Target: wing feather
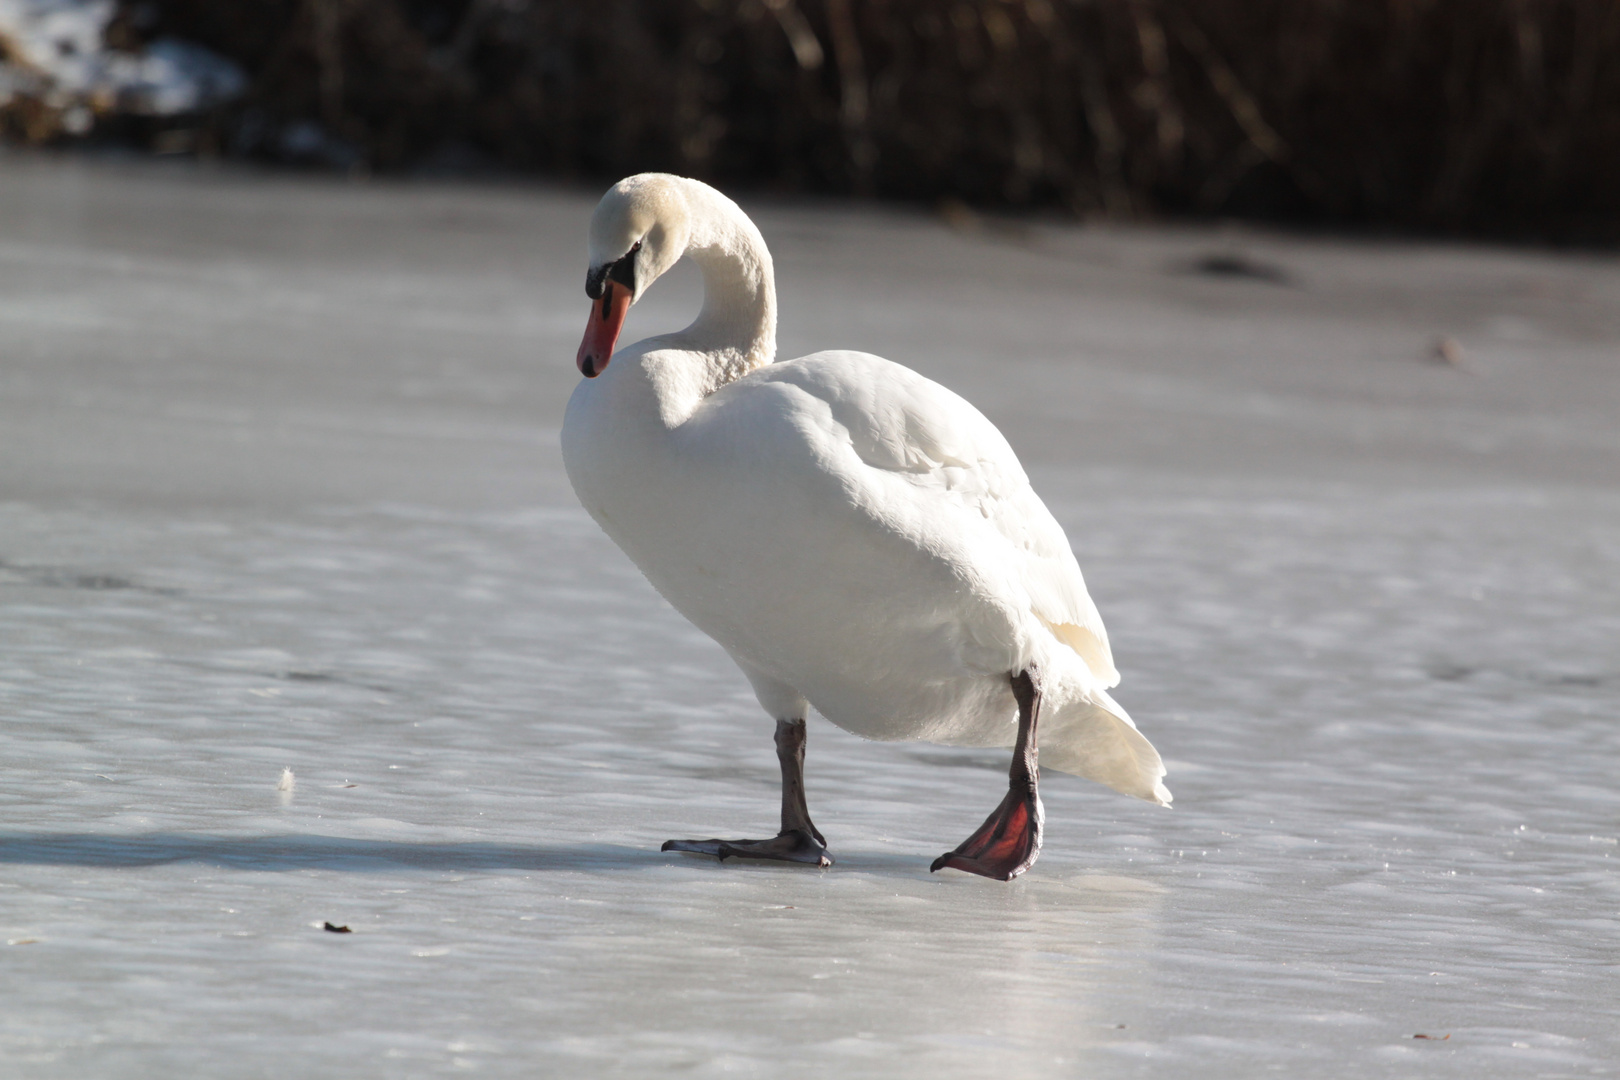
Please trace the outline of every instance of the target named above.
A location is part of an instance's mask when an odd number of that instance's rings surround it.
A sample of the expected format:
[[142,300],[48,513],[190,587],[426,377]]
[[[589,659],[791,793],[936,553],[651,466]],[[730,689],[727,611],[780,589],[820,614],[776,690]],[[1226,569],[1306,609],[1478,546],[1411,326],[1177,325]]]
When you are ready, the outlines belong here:
[[791,384],[824,402],[855,456],[867,467],[901,477],[925,499],[912,500],[912,518],[924,531],[945,530],[953,535],[918,539],[963,545],[1002,596],[1016,596],[1056,639],[1073,650],[1103,688],[1119,683],[1106,632],[1062,528],[1036,494],[1010,445],[993,424],[962,397],[904,367],[861,352],[828,352],[773,365],[755,374],[756,379]]

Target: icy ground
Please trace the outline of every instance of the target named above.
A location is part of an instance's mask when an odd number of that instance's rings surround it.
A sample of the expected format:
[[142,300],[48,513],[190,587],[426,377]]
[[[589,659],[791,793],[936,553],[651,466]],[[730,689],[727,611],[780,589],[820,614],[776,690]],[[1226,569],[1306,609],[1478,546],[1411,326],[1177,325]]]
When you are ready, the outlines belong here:
[[[339,183],[0,157],[0,1068],[6,1078],[571,1077],[1575,1077],[1620,1075],[1620,266],[1613,258],[1203,230],[961,226],[899,211],[750,203],[779,261],[785,356],[824,346],[864,347],[912,365],[974,399],[1008,434],[1074,543],[1116,643],[1123,701],[1167,758],[1177,808],[1167,812],[1057,773],[1045,777],[1048,845],[1035,870],[1010,886],[926,868],[987,814],[1005,786],[1005,755],[860,741],[813,720],[807,761],[811,806],[839,861],[827,872],[660,854],[665,837],[769,834],[777,805],[771,727],[724,656],[665,607],[576,507],[560,470],[556,434],[584,318],[582,232],[593,198],[571,191]],[[674,326],[696,303],[692,276],[678,274],[638,307],[630,335]],[[1461,344],[1461,368],[1429,355],[1441,334]]]

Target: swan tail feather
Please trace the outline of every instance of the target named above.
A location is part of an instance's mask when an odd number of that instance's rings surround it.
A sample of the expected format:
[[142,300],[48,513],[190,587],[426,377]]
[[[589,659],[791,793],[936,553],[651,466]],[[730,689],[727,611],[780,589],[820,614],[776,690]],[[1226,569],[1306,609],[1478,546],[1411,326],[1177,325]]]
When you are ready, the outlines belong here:
[[1169,806],[1173,797],[1162,781],[1167,772],[1157,751],[1137,729],[1126,711],[1101,689],[1093,689],[1088,695],[1063,704],[1041,718],[1039,765],[1091,779],[1115,790],[1163,806]]

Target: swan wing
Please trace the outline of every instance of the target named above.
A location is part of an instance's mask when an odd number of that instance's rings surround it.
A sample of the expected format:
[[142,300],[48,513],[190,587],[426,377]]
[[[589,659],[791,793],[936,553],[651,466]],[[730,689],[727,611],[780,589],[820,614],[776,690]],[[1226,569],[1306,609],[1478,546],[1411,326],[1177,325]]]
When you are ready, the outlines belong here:
[[1079,657],[1101,688],[1119,682],[1105,629],[1062,528],[1035,493],[1012,448],[998,429],[969,402],[942,386],[898,364],[859,352],[825,352],[763,368],[750,379],[790,385],[814,399],[828,467],[838,470],[860,506],[891,531],[908,535],[919,547],[956,565],[977,591],[1018,613],[1029,612]]

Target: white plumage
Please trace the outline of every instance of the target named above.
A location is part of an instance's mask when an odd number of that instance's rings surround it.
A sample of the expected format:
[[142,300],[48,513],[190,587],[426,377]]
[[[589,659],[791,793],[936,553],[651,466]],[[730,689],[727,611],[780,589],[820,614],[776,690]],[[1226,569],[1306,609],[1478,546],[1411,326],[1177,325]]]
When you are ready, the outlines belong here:
[[[645,340],[611,356],[589,356],[591,332],[580,354],[587,373],[569,402],[561,439],[568,476],[586,509],[674,607],[724,647],[748,676],[764,709],[779,720],[803,717],[805,701],[838,726],[871,739],[919,739],[956,746],[1012,746],[1018,713],[1008,676],[1030,668],[1040,674],[1042,764],[1091,778],[1128,794],[1168,805],[1160,756],[1106,691],[1118,683],[1107,635],[1063,531],[1040,500],[1004,436],[966,400],[903,366],[861,352],[829,351],[775,364],[775,288],[769,253],[755,227],[732,201],[699,182],[651,173],[621,182],[601,201],[590,230],[593,281],[627,278],[620,312],[684,254],[704,272],[707,301],[687,330]],[[620,293],[606,288],[601,311]]]

